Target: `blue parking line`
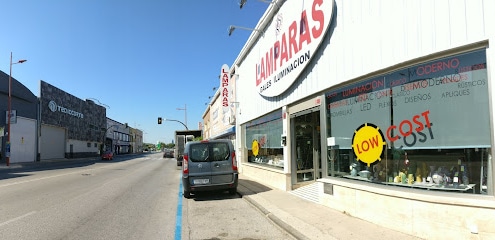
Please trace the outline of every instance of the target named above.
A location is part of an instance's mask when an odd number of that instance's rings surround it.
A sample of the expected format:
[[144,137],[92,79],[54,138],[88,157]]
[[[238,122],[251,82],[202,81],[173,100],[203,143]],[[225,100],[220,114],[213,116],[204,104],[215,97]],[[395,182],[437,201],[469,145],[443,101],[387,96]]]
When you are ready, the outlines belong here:
[[181,240],[181,236],[182,218],[182,201],[183,197],[182,194],[183,190],[182,181],[182,174],[181,176],[179,188],[177,210],[176,217],[175,240]]

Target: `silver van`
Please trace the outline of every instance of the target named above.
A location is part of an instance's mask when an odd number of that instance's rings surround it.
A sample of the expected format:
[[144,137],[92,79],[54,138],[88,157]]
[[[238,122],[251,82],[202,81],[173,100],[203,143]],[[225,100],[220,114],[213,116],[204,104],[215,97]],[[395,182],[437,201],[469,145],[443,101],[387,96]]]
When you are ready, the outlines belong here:
[[189,198],[192,193],[201,191],[226,190],[231,194],[237,193],[238,179],[238,171],[234,148],[232,142],[226,139],[220,139],[218,140],[213,140],[195,141],[186,143],[183,159],[182,170],[183,192],[184,197]]

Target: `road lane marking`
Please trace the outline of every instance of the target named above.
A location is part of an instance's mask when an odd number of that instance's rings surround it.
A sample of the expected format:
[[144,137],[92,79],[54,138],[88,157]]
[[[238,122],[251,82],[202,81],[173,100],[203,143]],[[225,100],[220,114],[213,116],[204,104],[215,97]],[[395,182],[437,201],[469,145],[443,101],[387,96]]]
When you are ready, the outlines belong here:
[[[67,173],[56,175],[44,177],[27,180],[14,182],[13,183],[9,183],[1,185],[0,184],[0,188],[14,185],[26,183],[42,180],[59,177],[69,175],[83,172],[87,172],[88,170],[89,169],[84,169],[86,170],[83,170]],[[21,172],[20,174],[22,174]]]
[[183,197],[182,194],[183,190],[182,181],[182,175],[180,175],[180,180],[178,197],[178,201],[176,217],[175,239],[176,240],[181,240],[181,233],[182,215],[182,201]]
[[13,222],[17,221],[21,219],[29,216],[36,213],[36,211],[32,211],[32,212],[27,213],[23,215],[9,220],[2,223],[0,223],[0,227],[4,227],[3,226]]

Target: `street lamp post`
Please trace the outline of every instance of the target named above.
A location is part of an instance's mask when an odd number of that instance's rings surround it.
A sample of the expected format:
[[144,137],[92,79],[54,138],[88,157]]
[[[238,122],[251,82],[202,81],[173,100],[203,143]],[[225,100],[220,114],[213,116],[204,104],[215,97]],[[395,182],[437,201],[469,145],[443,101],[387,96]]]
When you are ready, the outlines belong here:
[[187,125],[182,122],[178,120],[170,119],[163,119],[166,121],[173,121],[181,123],[186,129],[187,130],[189,130],[187,126]]
[[19,60],[18,62],[14,63],[12,61],[12,53],[11,51],[10,59],[10,63],[9,82],[9,86],[8,105],[8,127],[7,144],[8,148],[6,152],[6,165],[9,166],[10,164],[11,144],[10,145],[11,135],[11,120],[12,108],[11,104],[12,100],[12,65],[26,62],[28,60]]
[[182,123],[186,128],[187,130],[187,112],[186,103],[184,108],[177,108],[177,110],[183,110],[185,113],[185,123],[186,124]]

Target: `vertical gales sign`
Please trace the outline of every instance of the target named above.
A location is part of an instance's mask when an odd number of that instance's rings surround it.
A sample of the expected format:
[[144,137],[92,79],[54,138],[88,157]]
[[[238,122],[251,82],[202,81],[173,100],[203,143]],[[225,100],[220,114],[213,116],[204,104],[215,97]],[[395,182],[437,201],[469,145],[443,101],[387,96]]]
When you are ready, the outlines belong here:
[[220,95],[222,107],[222,112],[224,113],[229,112],[230,108],[230,92],[231,94],[230,79],[229,72],[230,70],[227,64],[223,64],[222,66],[220,78]]

